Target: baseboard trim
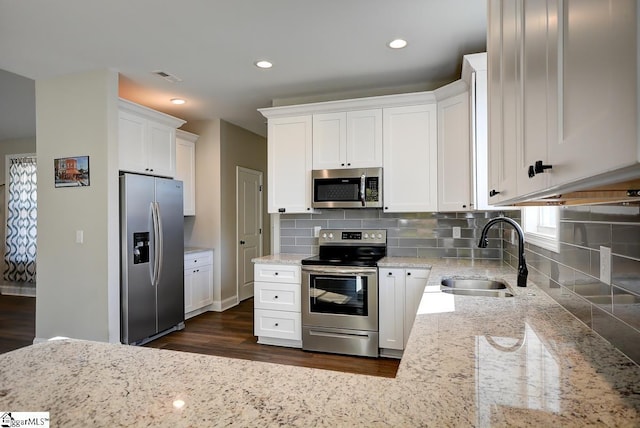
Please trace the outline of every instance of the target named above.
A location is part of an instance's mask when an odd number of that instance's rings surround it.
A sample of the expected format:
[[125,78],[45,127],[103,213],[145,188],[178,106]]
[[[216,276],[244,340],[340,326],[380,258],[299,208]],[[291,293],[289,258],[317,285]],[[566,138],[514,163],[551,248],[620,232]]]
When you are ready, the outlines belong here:
[[232,296],[232,297],[219,301],[215,301],[210,305],[210,309],[209,310],[218,312],[222,312],[239,304],[237,296]]

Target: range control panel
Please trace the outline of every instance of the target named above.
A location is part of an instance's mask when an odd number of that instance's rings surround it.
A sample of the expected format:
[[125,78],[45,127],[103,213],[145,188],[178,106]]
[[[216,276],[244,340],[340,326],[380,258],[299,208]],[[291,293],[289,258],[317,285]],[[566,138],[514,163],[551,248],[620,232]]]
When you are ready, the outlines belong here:
[[319,245],[323,245],[327,244],[332,245],[338,245],[342,244],[346,245],[353,244],[386,244],[387,231],[383,229],[370,229],[354,230],[332,229],[321,229],[319,235]]

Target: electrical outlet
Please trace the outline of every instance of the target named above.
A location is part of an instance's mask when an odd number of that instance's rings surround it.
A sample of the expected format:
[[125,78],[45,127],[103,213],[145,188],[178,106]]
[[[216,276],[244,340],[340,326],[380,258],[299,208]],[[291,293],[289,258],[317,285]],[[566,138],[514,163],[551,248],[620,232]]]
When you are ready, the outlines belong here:
[[611,283],[611,249],[608,247],[600,246],[600,281],[608,285],[612,284]]
[[461,238],[461,227],[453,227],[452,232],[453,239],[454,238]]
[[321,228],[320,226],[314,226],[314,237],[319,237],[320,232]]

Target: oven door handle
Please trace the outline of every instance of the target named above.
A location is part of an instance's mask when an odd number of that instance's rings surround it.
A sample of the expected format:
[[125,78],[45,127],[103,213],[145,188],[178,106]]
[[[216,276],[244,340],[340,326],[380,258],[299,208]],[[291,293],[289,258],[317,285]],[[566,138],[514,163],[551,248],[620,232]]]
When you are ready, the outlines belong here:
[[319,266],[303,266],[301,271],[305,272],[320,273],[332,275],[334,274],[339,275],[355,275],[359,274],[363,275],[372,274],[377,274],[377,267],[353,267]]

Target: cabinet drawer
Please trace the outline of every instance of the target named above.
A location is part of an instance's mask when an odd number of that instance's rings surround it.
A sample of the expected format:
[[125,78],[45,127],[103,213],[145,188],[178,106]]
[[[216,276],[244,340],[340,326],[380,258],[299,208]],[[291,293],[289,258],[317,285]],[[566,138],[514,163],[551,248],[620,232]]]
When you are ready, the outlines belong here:
[[254,266],[254,281],[258,281],[284,283],[292,283],[301,284],[301,269],[299,265],[266,264],[256,263]]
[[282,310],[284,311],[301,312],[301,292],[299,284],[283,283],[276,283],[254,282],[254,307],[260,309]]
[[185,270],[193,268],[212,264],[212,251],[202,251],[204,252],[191,253],[185,254],[184,261],[184,268]]
[[301,313],[257,309],[254,312],[254,335],[293,340],[301,340]]

